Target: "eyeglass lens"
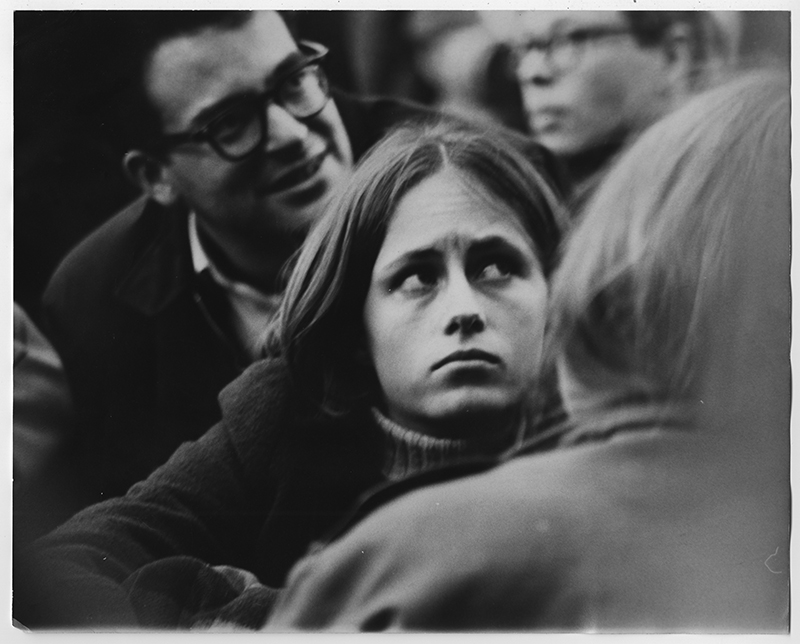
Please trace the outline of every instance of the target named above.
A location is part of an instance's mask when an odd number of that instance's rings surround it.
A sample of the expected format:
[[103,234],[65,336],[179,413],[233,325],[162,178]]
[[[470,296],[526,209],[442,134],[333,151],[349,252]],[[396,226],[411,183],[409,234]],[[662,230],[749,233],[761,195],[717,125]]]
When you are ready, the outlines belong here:
[[532,75],[528,70],[536,61],[544,61],[556,71],[563,71],[575,63],[583,42],[577,42],[570,33],[563,34],[556,33],[546,40],[528,42],[523,51],[521,51],[518,60],[518,73],[521,77],[526,78]]
[[311,117],[320,111],[328,101],[329,91],[327,77],[319,64],[312,64],[299,70],[282,81],[275,91],[261,97],[245,101],[231,108],[210,126],[207,131],[213,143],[224,156],[233,159],[238,159],[246,156],[262,144],[267,135],[267,127],[266,111],[268,102],[273,100],[295,118],[302,119]]
[[625,29],[614,27],[586,27],[560,33],[554,33],[547,39],[528,42],[518,58],[517,71],[519,76],[524,79],[533,75],[527,71],[533,63],[533,57],[542,57],[556,72],[564,72],[574,67],[585,52],[587,46],[590,42],[607,37],[621,35],[629,32]]

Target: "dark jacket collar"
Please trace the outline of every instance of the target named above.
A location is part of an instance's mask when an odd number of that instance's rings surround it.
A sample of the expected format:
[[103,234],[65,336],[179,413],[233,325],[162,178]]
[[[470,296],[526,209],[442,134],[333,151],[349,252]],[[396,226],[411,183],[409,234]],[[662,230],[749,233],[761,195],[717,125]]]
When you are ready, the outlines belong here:
[[117,287],[115,294],[121,301],[147,316],[156,315],[169,305],[180,293],[190,288],[193,272],[187,226],[187,213],[185,208],[178,206],[167,208],[143,196],[126,208],[121,214],[136,218],[132,225],[135,248],[135,254],[131,268]]

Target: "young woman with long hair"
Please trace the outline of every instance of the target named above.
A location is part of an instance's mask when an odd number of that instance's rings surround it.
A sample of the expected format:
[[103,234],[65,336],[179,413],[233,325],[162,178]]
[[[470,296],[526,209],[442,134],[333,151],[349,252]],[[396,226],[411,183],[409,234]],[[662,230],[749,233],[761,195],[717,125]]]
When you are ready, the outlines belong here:
[[[643,134],[606,177],[566,243],[562,261],[552,279],[550,329],[564,405],[571,419],[554,450],[537,454],[523,449],[494,470],[398,496],[390,488],[378,494],[355,527],[294,567],[269,629],[395,630],[512,630],[639,632],[786,632],[789,625],[789,581],[790,245],[790,94],[787,79],[762,70],[739,78],[694,99]],[[394,501],[381,506],[380,495]]]
[[354,501],[372,486],[477,457],[494,457],[536,433],[551,387],[540,378],[549,273],[565,216],[547,180],[505,136],[445,122],[437,126],[409,126],[392,134],[366,157],[304,245],[294,266],[269,347],[270,358],[254,365],[219,397],[224,419],[200,440],[183,445],[169,462],[125,495],[82,512],[39,543],[38,556],[45,577],[43,593],[51,593],[40,622],[58,625],[102,625],[191,626],[211,618],[231,597],[244,604],[247,624],[260,624],[292,564],[342,517]]

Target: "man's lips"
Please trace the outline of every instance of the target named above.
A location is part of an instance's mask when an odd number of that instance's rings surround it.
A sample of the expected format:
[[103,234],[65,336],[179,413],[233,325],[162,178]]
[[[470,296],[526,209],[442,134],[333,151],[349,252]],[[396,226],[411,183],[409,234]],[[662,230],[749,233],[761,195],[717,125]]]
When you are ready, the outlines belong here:
[[452,353],[432,365],[431,371],[435,371],[440,368],[448,364],[456,362],[468,362],[481,361],[493,364],[499,364],[501,361],[499,357],[495,355],[479,349],[471,349],[469,350],[460,350]]
[[547,129],[556,125],[563,119],[567,109],[555,106],[545,107],[537,109],[531,110],[531,120],[535,130]]
[[279,174],[272,180],[268,184],[263,192],[270,193],[275,193],[285,191],[303,183],[315,175],[319,170],[329,152],[327,148],[320,153],[309,158],[298,164]]

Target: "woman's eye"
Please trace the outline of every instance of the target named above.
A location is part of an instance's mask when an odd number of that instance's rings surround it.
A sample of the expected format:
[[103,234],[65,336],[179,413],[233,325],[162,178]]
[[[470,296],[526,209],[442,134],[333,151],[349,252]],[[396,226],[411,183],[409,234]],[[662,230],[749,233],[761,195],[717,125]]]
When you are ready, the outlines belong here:
[[390,291],[398,291],[408,294],[413,294],[426,293],[436,286],[437,280],[437,275],[434,270],[426,269],[416,269],[416,270],[400,275],[391,287]]
[[511,276],[515,273],[514,267],[510,261],[504,260],[493,260],[482,265],[477,271],[474,279],[477,281],[486,281],[503,280]]

